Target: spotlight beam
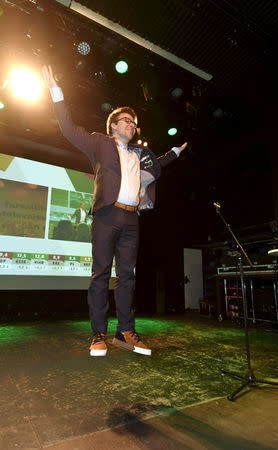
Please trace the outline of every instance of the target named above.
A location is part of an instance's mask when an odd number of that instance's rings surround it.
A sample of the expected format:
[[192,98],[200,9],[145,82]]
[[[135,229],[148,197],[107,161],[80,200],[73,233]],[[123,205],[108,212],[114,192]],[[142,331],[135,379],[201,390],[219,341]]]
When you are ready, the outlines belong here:
[[30,102],[33,102],[38,100],[41,94],[41,82],[39,78],[35,74],[24,68],[19,68],[13,70],[10,76],[9,82],[10,88],[14,96]]

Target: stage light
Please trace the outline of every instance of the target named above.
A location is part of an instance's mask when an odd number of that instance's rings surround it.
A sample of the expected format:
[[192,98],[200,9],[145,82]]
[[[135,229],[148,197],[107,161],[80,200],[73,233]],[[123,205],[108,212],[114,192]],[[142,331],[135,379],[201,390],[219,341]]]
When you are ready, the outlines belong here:
[[177,129],[173,127],[174,128],[170,128],[168,131],[168,135],[173,136],[177,134]]
[[128,69],[128,64],[126,62],[121,60],[122,61],[118,61],[115,65],[116,71],[121,74],[126,73]]
[[142,82],[140,86],[141,86],[143,94],[145,101],[149,103],[153,101],[153,96],[151,95],[149,87],[147,83],[146,82]]
[[25,69],[16,69],[11,73],[10,80],[10,86],[12,91],[15,96],[28,101],[33,102],[39,99],[41,94],[41,90],[42,86],[39,77],[29,71]]
[[183,93],[183,90],[181,88],[177,87],[178,88],[174,88],[171,92],[171,94],[172,98],[177,99],[181,97]]
[[80,42],[77,46],[78,52],[83,55],[85,56],[89,54],[91,49],[89,44],[87,42],[83,41],[84,42]]
[[223,112],[222,108],[218,107],[218,108],[214,110],[212,114],[214,116],[212,117],[218,118],[222,118],[224,115],[224,110]]
[[142,140],[140,139],[136,142],[140,145],[142,144]]
[[197,116],[198,111],[196,106],[195,106],[192,104],[188,102],[186,102],[186,111],[189,115],[193,116]]
[[0,109],[4,109],[5,108],[5,104],[1,101],[0,102]]
[[106,73],[100,70],[100,71],[95,72],[94,75],[97,81],[102,82],[104,82],[106,79]]
[[145,141],[143,144],[144,147],[147,147],[148,146],[148,142]]
[[101,106],[101,110],[105,112],[109,112],[112,111],[112,107],[111,104],[106,102],[107,103],[103,103]]
[[83,60],[78,60],[75,65],[75,68],[79,71],[83,71],[86,67],[86,62]]

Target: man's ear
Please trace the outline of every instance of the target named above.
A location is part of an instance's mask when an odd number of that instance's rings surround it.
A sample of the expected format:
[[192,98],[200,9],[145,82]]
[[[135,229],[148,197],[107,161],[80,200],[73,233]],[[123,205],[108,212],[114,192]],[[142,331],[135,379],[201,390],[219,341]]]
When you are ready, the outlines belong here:
[[111,129],[115,129],[116,127],[116,123],[112,122],[111,123],[110,127],[111,125]]

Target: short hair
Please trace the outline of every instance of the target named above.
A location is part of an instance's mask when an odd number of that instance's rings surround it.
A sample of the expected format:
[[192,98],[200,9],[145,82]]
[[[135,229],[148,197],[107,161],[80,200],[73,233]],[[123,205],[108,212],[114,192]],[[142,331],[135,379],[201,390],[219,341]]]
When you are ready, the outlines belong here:
[[135,122],[136,120],[137,122],[137,116],[135,112],[132,108],[125,106],[124,107],[120,107],[115,110],[112,111],[108,117],[106,123],[106,131],[108,135],[112,135],[112,130],[111,125],[112,123],[116,123],[118,118],[122,113],[126,113],[132,116]]

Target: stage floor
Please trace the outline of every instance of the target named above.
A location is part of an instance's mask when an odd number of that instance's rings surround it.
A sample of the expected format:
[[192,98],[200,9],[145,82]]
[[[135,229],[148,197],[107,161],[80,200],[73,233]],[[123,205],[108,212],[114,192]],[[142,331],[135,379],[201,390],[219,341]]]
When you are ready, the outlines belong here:
[[[227,321],[221,323],[195,314],[184,315],[159,318],[137,318],[136,329],[153,351],[152,357],[139,355],[110,345],[108,355],[103,358],[89,357],[90,327],[87,320],[41,321],[26,323],[2,324],[0,330],[1,396],[0,411],[0,448],[5,450],[16,448],[49,448],[57,450],[85,449],[110,449],[123,447],[129,449],[174,449],[185,448],[208,449],[224,448],[231,449],[247,449],[278,448],[278,390],[273,388],[254,389],[232,403],[225,397],[239,386],[241,382],[220,373],[222,369],[246,374],[246,363],[244,329]],[[252,327],[249,334],[252,366],[256,377],[278,380],[278,347],[277,330]],[[109,341],[112,341],[117,321],[112,318],[109,322]]]

